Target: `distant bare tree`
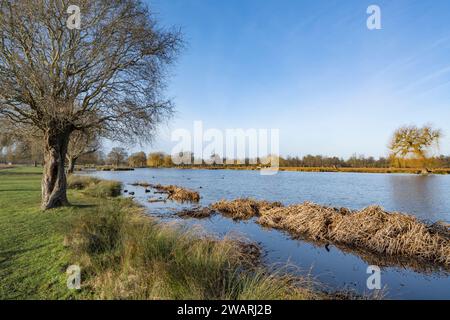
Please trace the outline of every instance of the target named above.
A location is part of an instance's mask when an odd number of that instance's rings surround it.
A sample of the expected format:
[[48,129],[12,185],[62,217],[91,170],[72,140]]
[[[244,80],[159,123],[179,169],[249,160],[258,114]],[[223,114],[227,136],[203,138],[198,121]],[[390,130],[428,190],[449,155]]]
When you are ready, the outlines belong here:
[[400,159],[415,158],[419,160],[424,168],[425,167],[428,154],[427,154],[433,146],[438,146],[442,135],[442,131],[438,129],[434,129],[431,125],[427,125],[421,128],[411,125],[413,126],[405,126],[397,129],[394,133],[389,147],[391,151],[391,157]]
[[74,171],[76,162],[80,157],[90,154],[94,153],[101,148],[101,144],[99,140],[98,133],[92,130],[85,130],[83,131],[76,131],[72,133],[70,137],[68,149],[66,157],[67,161],[67,173],[71,175]]
[[129,166],[134,167],[141,168],[146,166],[147,164],[147,157],[145,153],[141,151],[133,154],[129,156],[128,161]]
[[74,2],[67,0],[44,0],[24,1],[0,0],[0,119],[6,120],[17,130],[38,130],[43,142],[44,154],[44,172],[42,182],[42,209],[48,209],[68,204],[66,193],[66,177],[64,167],[70,137],[73,131],[102,128],[108,138],[131,143],[137,139],[150,140],[158,124],[172,113],[172,104],[162,96],[167,67],[173,60],[180,45],[179,33],[160,29],[141,0],[76,0],[81,12],[81,30],[69,29],[66,24],[69,17],[66,10]]
[[109,162],[117,167],[119,167],[126,159],[128,155],[125,149],[121,147],[114,147],[108,155],[108,160]]

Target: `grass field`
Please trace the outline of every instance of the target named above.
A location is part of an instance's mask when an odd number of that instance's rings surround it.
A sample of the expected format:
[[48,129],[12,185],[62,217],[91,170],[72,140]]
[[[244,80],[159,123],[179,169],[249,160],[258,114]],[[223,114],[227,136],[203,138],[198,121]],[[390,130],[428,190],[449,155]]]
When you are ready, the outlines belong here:
[[77,293],[67,290],[65,271],[69,263],[69,254],[63,246],[63,234],[64,226],[80,211],[92,210],[90,207],[82,207],[89,202],[78,194],[71,192],[70,197],[75,206],[43,213],[39,208],[41,169],[37,168],[19,167],[12,169],[4,169],[0,171],[0,299],[62,299],[73,298]]

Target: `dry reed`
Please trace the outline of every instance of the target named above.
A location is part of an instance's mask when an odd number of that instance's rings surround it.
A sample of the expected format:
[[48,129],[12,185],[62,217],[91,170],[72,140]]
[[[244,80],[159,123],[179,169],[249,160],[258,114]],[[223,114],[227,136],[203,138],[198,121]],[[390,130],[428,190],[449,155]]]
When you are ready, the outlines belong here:
[[248,219],[255,216],[259,216],[261,212],[274,208],[282,207],[282,203],[276,202],[260,201],[249,198],[243,198],[230,201],[222,200],[211,205],[211,208],[221,213],[222,215],[230,217],[235,220]]
[[428,225],[420,221],[416,217],[396,212],[391,213],[384,211],[380,206],[372,206],[359,211],[351,211],[347,209],[337,209],[306,202],[302,204],[267,210],[262,213],[257,222],[264,226],[284,230],[295,236],[305,236],[315,240],[328,242],[366,250],[373,253],[391,256],[409,258],[435,263],[450,268],[450,230],[441,224]]
[[177,186],[173,185],[164,186],[159,184],[157,185],[151,185],[151,187],[159,191],[168,195],[168,199],[175,201],[182,202],[199,202],[200,200],[200,195],[198,192]]

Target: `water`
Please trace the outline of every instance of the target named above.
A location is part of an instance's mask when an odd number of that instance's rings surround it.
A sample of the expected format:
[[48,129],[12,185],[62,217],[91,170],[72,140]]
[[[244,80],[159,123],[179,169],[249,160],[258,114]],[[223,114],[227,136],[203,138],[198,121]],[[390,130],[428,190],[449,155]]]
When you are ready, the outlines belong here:
[[[347,288],[355,290],[360,293],[370,293],[366,285],[368,263],[358,256],[331,246],[327,249],[309,242],[291,239],[287,234],[279,231],[262,228],[253,221],[236,222],[218,215],[203,220],[193,219],[182,220],[176,216],[176,212],[186,206],[171,202],[163,203],[149,203],[147,199],[159,196],[152,194],[146,194],[144,188],[130,186],[137,181],[145,181],[150,183],[173,184],[189,188],[197,191],[202,195],[201,205],[206,206],[221,199],[234,199],[242,197],[250,197],[290,204],[311,201],[319,204],[357,209],[376,204],[383,206],[387,211],[398,211],[413,214],[419,218],[430,222],[441,221],[450,222],[450,176],[430,176],[348,173],[318,173],[282,172],[272,176],[262,176],[256,171],[209,170],[147,169],[138,169],[134,171],[114,172],[95,172],[96,177],[122,181],[127,189],[136,193],[136,200],[146,206],[150,215],[155,215],[165,221],[179,221],[191,226],[200,226],[207,232],[221,236],[230,234],[239,235],[258,243],[265,249],[264,261],[270,266],[292,264],[299,268],[295,271],[304,274],[308,273],[331,289]],[[450,299],[450,275],[442,272],[420,273],[406,267],[382,267],[382,286],[387,288],[387,297],[394,299]]]

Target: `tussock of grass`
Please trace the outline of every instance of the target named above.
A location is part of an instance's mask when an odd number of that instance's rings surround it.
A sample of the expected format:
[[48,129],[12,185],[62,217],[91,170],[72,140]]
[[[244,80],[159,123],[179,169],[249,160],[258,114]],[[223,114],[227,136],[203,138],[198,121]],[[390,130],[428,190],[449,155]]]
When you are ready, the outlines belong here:
[[74,255],[85,271],[84,290],[91,290],[96,298],[109,299],[314,299],[323,297],[313,292],[311,283],[307,280],[281,274],[269,274],[255,263],[258,250],[233,240],[220,240],[190,232],[179,226],[161,225],[146,217],[129,201],[120,199],[101,208],[94,214],[82,216],[74,224],[73,231],[66,241],[73,249]]
[[338,244],[342,244],[352,247],[361,248],[379,254],[417,259],[445,266],[450,268],[450,232],[448,228],[438,227],[434,225],[427,225],[420,221],[416,217],[395,212],[391,213],[384,211],[380,206],[372,206],[359,211],[351,211],[347,209],[337,209],[323,206],[306,202],[302,204],[281,208],[277,208],[264,212],[258,221],[261,225],[284,230],[295,236],[307,236],[315,240],[327,241]]
[[72,175],[68,177],[68,188],[71,189],[82,190],[86,195],[99,198],[118,197],[121,193],[122,184],[118,181],[100,180],[93,177],[85,176],[80,176]]
[[198,192],[177,186],[173,185],[164,186],[159,184],[157,185],[151,185],[151,187],[159,191],[167,194],[168,195],[168,199],[175,201],[182,202],[199,202],[200,200],[200,195]]
[[259,216],[262,211],[268,210],[273,208],[282,207],[282,203],[276,202],[260,201],[248,198],[243,198],[230,201],[222,200],[213,204],[211,208],[219,212],[225,216],[230,217],[235,220],[248,219],[255,216]]
[[90,196],[101,198],[116,197],[120,195],[121,193],[121,189],[122,185],[120,182],[116,181],[101,181],[97,184],[93,184],[89,185],[85,190],[84,188],[84,193]]
[[198,219],[209,218],[214,212],[213,210],[209,208],[195,207],[196,208],[192,208],[184,209],[178,212],[177,215],[182,218],[194,218]]
[[67,187],[70,189],[81,190],[86,188],[90,185],[99,183],[101,181],[98,179],[93,177],[87,176],[70,175],[67,179]]

